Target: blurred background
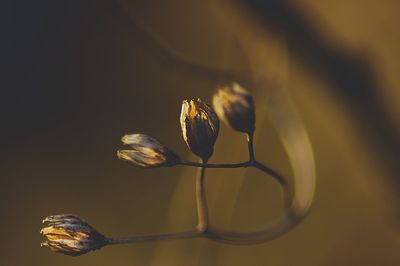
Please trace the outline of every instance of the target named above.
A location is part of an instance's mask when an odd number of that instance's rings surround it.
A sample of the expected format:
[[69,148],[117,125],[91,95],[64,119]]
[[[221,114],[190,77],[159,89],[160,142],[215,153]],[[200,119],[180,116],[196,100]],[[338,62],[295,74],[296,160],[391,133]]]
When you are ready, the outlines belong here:
[[[156,265],[399,265],[400,231],[400,157],[400,89],[400,38],[398,13],[400,2],[393,0],[336,1],[332,0],[274,1],[239,0],[199,1],[170,0],[166,1],[15,1],[2,4],[1,97],[0,255],[0,265]],[[292,169],[273,120],[274,105],[279,107],[279,95],[294,106],[308,133],[315,157],[317,176],[317,187],[314,204],[308,217],[298,227],[276,240],[255,246],[231,246],[203,239],[179,240],[107,247],[80,257],[69,257],[40,248],[41,219],[50,214],[73,213],[84,218],[99,231],[110,236],[142,235],[191,229],[196,223],[194,192],[195,169],[180,167],[150,170],[138,169],[117,160],[115,152],[120,146],[120,137],[126,133],[141,132],[151,134],[184,157],[196,160],[186,148],[180,134],[179,116],[182,99],[201,97],[209,102],[216,87],[232,80],[243,82],[255,97],[257,110],[256,155],[260,160],[287,176],[292,176]],[[260,228],[274,220],[281,212],[280,188],[270,179],[251,169],[208,171],[206,185],[212,224],[245,231]],[[239,162],[247,158],[245,137],[222,125],[212,162]]]

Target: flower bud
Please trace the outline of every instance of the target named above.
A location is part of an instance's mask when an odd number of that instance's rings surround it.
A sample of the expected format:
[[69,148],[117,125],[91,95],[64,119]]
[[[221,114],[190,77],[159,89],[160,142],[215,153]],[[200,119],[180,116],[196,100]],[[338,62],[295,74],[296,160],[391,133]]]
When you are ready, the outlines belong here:
[[50,248],[50,250],[72,256],[77,256],[100,248],[107,244],[105,237],[92,228],[90,225],[80,218],[74,215],[66,214],[59,215],[54,215],[46,217],[43,221],[43,223],[47,223],[47,226],[43,228],[40,232],[47,240],[41,244],[41,246]]
[[184,140],[191,151],[205,161],[206,161],[212,156],[214,144],[217,138],[219,130],[219,121],[217,116],[210,106],[207,104],[202,102],[200,98],[196,100],[183,101],[180,119],[181,127]]
[[216,112],[219,118],[231,127],[236,130],[244,133],[253,134],[255,127],[255,108],[254,101],[251,95],[237,83],[233,83],[232,86],[228,86],[220,88],[214,96],[213,99],[213,105]]
[[117,155],[119,159],[132,163],[137,166],[142,167],[149,167],[172,166],[178,164],[180,160],[180,158],[157,140],[150,136],[143,134],[132,134],[130,135],[126,135],[121,139],[124,145],[128,145],[133,149],[129,150],[118,150]]

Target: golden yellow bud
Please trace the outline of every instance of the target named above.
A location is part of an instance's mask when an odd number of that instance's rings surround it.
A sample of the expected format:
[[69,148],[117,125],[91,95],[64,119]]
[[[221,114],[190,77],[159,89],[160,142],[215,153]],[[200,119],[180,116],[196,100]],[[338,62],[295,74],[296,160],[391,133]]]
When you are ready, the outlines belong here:
[[180,162],[180,158],[157,140],[150,136],[143,134],[129,134],[131,135],[126,135],[121,139],[124,145],[130,146],[133,149],[127,150],[118,150],[117,155],[119,159],[132,163],[137,166],[142,167],[150,167],[171,166],[175,165]]
[[251,134],[255,131],[255,108],[254,101],[251,95],[237,83],[233,83],[232,85],[220,88],[214,96],[213,99],[213,106],[219,118],[235,130],[246,133]]
[[217,116],[210,106],[199,99],[195,100],[183,101],[180,119],[181,128],[184,140],[191,151],[205,161],[206,161],[212,156],[214,144],[218,136],[219,130],[219,121]]
[[41,244],[41,246],[50,248],[50,250],[72,256],[77,256],[100,248],[107,244],[104,236],[93,229],[90,225],[80,218],[74,215],[66,214],[62,214],[60,215],[54,215],[46,217],[42,222],[47,224],[40,232],[47,240]]

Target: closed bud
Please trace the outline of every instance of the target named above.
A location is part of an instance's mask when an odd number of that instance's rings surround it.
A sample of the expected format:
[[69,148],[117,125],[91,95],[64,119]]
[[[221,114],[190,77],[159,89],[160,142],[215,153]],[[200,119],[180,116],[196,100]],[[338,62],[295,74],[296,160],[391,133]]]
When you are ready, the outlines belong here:
[[42,222],[47,224],[40,232],[47,240],[40,245],[43,247],[47,247],[51,250],[57,252],[72,256],[77,256],[100,248],[107,244],[105,237],[92,228],[90,225],[80,218],[74,215],[66,214],[59,215],[54,215],[46,217]]
[[216,112],[219,118],[231,127],[236,130],[244,133],[253,134],[255,127],[255,108],[254,101],[251,95],[237,83],[233,83],[232,86],[228,86],[220,88],[214,96],[213,99],[213,105]]
[[212,156],[214,144],[217,138],[219,130],[219,121],[217,116],[210,106],[207,104],[202,102],[200,98],[196,100],[183,101],[180,119],[181,127],[184,140],[191,151],[205,161],[206,161]]
[[137,166],[142,167],[149,167],[172,166],[177,164],[180,162],[180,158],[166,147],[163,145],[156,139],[150,136],[143,134],[129,134],[131,135],[126,135],[121,139],[124,145],[130,146],[133,149],[125,150],[118,150],[117,155],[119,159],[132,163]]

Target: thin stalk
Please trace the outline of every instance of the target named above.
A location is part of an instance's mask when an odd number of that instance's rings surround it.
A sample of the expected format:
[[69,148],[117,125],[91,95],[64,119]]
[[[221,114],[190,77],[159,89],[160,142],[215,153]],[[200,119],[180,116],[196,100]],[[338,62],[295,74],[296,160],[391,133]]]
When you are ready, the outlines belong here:
[[180,164],[193,167],[199,167],[200,171],[204,168],[241,168],[254,167],[260,170],[274,178],[281,186],[284,194],[284,198],[286,206],[290,206],[292,197],[290,187],[286,179],[281,175],[277,172],[271,168],[257,161],[253,157],[253,161],[249,161],[240,163],[230,164],[212,164],[182,160]]
[[[198,172],[198,174],[196,178],[196,203],[197,207],[198,219],[197,230],[202,233],[206,231],[208,227],[208,208],[207,204],[204,180],[205,178],[205,173],[206,167],[201,167]],[[200,160],[201,163],[205,162],[206,163],[207,161]]]
[[249,155],[249,161],[252,162],[255,160],[254,149],[254,134],[252,133],[248,133],[247,136],[248,147]]
[[300,219],[296,219],[295,217],[288,215],[279,220],[269,227],[264,229],[250,232],[243,232],[231,231],[217,228],[210,226],[207,232],[207,238],[216,241],[228,244],[237,245],[248,245],[261,244],[274,239],[288,232],[300,222]]
[[178,164],[182,165],[194,167],[214,168],[239,168],[248,167],[252,164],[251,163],[250,161],[238,163],[230,164],[212,164],[197,162],[187,161],[182,159],[180,163]]
[[111,245],[116,244],[122,244],[135,243],[148,241],[161,240],[168,240],[177,239],[192,238],[199,237],[202,235],[196,230],[189,230],[191,231],[187,231],[172,233],[161,234],[144,236],[124,237],[118,238],[110,237],[106,239],[107,244]]
[[293,197],[289,184],[285,178],[280,174],[274,170],[261,163],[257,161],[252,162],[252,166],[256,168],[273,177],[280,185],[282,190],[285,207],[288,211],[291,208]]

